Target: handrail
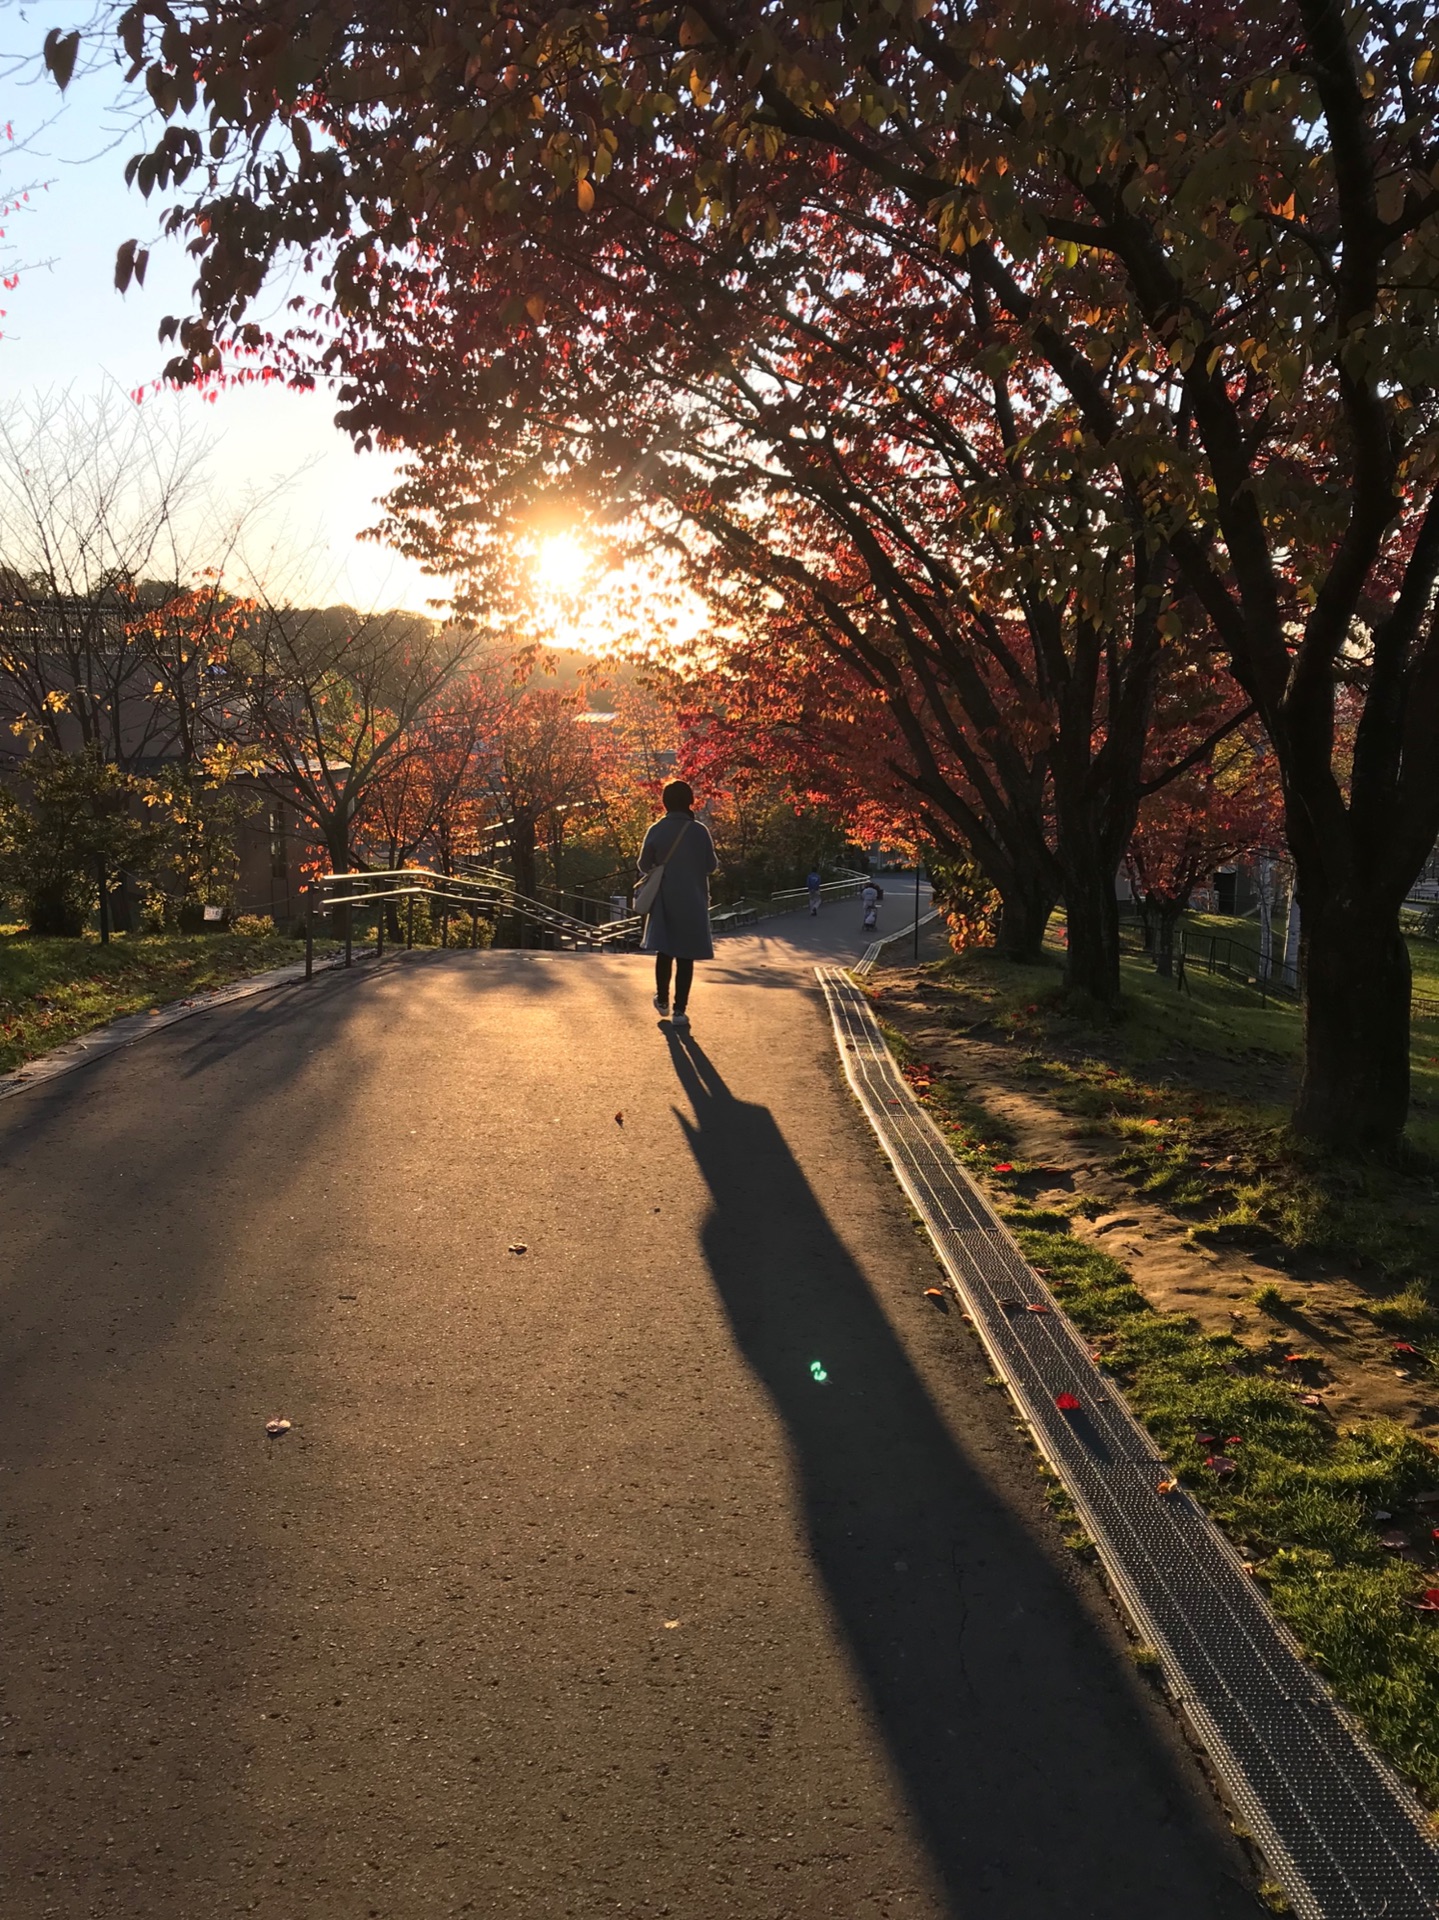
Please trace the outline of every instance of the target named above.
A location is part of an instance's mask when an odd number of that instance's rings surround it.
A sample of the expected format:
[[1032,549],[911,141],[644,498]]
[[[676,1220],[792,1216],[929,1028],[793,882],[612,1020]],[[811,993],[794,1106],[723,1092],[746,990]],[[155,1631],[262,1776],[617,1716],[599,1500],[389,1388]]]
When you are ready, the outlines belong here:
[[[1181,982],[1186,971],[1199,968],[1210,974],[1221,974],[1257,990],[1263,1004],[1269,996],[1297,997],[1300,991],[1299,968],[1285,960],[1281,950],[1271,950],[1267,968],[1261,967],[1261,949],[1229,936],[1196,932],[1180,928],[1176,961]],[[1238,966],[1233,957],[1237,954],[1241,957]]]
[[[640,923],[637,916],[596,927],[517,893],[504,875],[490,872],[482,880],[468,875],[446,875],[414,867],[386,870],[359,870],[321,876],[314,882],[306,914],[306,979],[313,976],[313,916],[316,899],[326,908],[375,906],[392,900],[424,898],[492,921],[501,913],[511,914],[577,946],[608,948],[633,944]],[[376,952],[379,957],[384,951],[384,918],[377,913]],[[352,964],[353,934],[347,923],[345,965]],[[413,914],[408,921],[407,947],[413,945]]]

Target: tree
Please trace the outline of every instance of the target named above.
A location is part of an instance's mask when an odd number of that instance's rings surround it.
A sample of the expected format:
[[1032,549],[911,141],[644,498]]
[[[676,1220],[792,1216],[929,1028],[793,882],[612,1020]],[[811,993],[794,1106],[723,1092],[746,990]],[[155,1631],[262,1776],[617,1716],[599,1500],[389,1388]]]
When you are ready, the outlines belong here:
[[1205,760],[1144,802],[1125,864],[1160,974],[1173,972],[1174,934],[1194,892],[1222,866],[1272,850],[1282,837],[1282,798],[1272,755],[1257,728],[1231,736]]
[[365,864],[396,870],[423,852],[441,873],[454,874],[458,858],[477,853],[489,802],[480,750],[494,724],[495,704],[488,678],[474,672],[460,675],[411,728],[404,753],[391,759],[371,785],[355,830]]
[[406,613],[361,617],[346,607],[302,615],[283,608],[264,608],[235,642],[228,670],[225,736],[243,753],[265,791],[290,804],[311,824],[336,874],[352,870],[354,829],[379,779],[421,751],[420,725],[431,705],[459,671],[473,645],[469,635],[453,630],[435,633],[429,621]]
[[598,807],[600,799],[591,730],[576,718],[583,705],[578,693],[515,681],[509,671],[496,665],[489,669],[491,687],[490,732],[479,748],[482,777],[487,787],[492,818],[505,830],[516,892],[533,899],[538,890],[537,856],[542,836],[549,842],[552,869],[558,879],[559,855],[571,813]]
[[[1032,955],[1060,890],[1070,904],[1070,982],[1101,1000],[1118,994],[1118,933],[1112,881],[1132,826],[1153,692],[1189,625],[1177,613],[1168,561],[1124,496],[1096,482],[1070,454],[1071,424],[1048,403],[1051,388],[976,300],[957,308],[949,273],[896,272],[888,250],[796,216],[794,232],[744,271],[724,248],[708,258],[667,230],[613,229],[590,293],[611,303],[605,330],[528,327],[507,375],[497,364],[498,264],[442,253],[448,271],[412,288],[411,315],[352,376],[350,420],[422,446],[392,504],[391,534],[440,574],[479,580],[492,595],[508,529],[522,517],[539,475],[567,497],[617,499],[635,514],[632,538],[668,540],[742,642],[758,678],[789,679],[795,652],[817,641],[839,683],[878,696],[905,742],[900,772],[947,842],[967,844],[1004,898],[1004,945]],[[564,250],[526,266],[538,308],[557,307],[576,263]],[[923,371],[895,371],[896,333],[928,339]]]
[[218,578],[199,592],[180,583],[190,567],[178,523],[196,503],[204,448],[171,414],[140,406],[111,388],[88,401],[65,394],[11,402],[0,414],[0,670],[0,712],[13,733],[63,752],[82,750],[129,771],[176,752],[193,763],[203,751],[203,707],[212,684],[206,677],[205,622],[223,618]]
[[[1418,11],[1314,0],[1214,16],[1206,9],[896,5],[887,0],[779,12],[742,0],[678,9],[479,6],[465,14],[380,4],[320,26],[293,0],[175,11],[156,2],[126,12],[128,50],[165,111],[203,91],[216,123],[210,184],[176,214],[200,252],[200,313],[180,328],[180,373],[216,370],[223,341],[267,347],[246,310],[271,264],[289,247],[326,261],[338,330],[314,341],[308,364],[353,367],[359,336],[379,337],[404,306],[410,242],[462,231],[506,250],[519,269],[506,306],[529,312],[525,242],[545,228],[583,255],[605,244],[607,209],[638,201],[688,235],[768,236],[785,216],[775,186],[806,168],[813,197],[836,219],[861,224],[882,207],[895,258],[951,258],[1024,335],[1076,409],[1089,447],[1134,494],[1207,616],[1276,748],[1305,914],[1306,1060],[1296,1125],[1336,1144],[1387,1145],[1399,1135],[1407,1104],[1407,966],[1397,907],[1439,831],[1439,665],[1434,312],[1439,218],[1433,97],[1439,71]],[[1355,656],[1366,686],[1351,779],[1332,753],[1334,687]],[[202,160],[198,136],[172,125],[141,163],[141,185],[181,183]],[[258,144],[289,136],[294,164],[252,167]]]
[[24,798],[0,786],[0,876],[24,900],[28,927],[34,934],[79,938],[98,900],[102,937],[108,939],[108,881],[119,869],[145,867],[156,854],[162,828],[145,813],[160,802],[148,783],[106,761],[93,749],[71,755],[42,744],[26,760],[23,771]]

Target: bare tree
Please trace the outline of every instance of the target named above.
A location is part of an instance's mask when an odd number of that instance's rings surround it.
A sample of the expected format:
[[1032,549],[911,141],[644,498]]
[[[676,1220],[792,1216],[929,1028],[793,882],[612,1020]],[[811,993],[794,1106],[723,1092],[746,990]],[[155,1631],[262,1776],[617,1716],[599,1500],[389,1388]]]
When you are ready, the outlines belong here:
[[333,872],[352,870],[354,826],[379,781],[423,748],[422,719],[465,662],[472,644],[470,635],[407,612],[364,616],[344,607],[305,613],[265,606],[236,640],[227,675],[228,699],[224,724],[231,738],[244,750],[262,787],[296,808],[325,848]]
[[160,758],[199,763],[211,734],[205,711],[218,695],[212,657],[224,649],[231,613],[222,575],[244,523],[244,510],[224,527],[205,508],[204,468],[209,446],[174,409],[138,404],[114,387],[87,399],[66,392],[13,401],[0,411],[0,721],[6,735],[66,753],[79,751],[131,773]]

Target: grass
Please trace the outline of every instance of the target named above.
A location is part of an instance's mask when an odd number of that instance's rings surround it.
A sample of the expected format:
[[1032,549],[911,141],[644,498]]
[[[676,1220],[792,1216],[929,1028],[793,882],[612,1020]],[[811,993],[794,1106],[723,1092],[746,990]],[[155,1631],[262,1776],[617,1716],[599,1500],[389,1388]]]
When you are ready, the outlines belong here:
[[0,928],[0,1071],[7,1071],[118,1017],[142,1011],[303,958],[303,945],[275,932],[184,935],[115,935],[107,946],[91,935],[75,940],[36,938],[14,928]]
[[[925,976],[944,989],[949,1025],[1017,1043],[1019,1069],[1052,1104],[1116,1146],[1113,1167],[1139,1191],[1171,1208],[1200,1240],[1243,1245],[1305,1259],[1343,1259],[1353,1264],[1359,1282],[1383,1300],[1383,1325],[1422,1333],[1439,1327],[1439,1282],[1431,1252],[1439,1230],[1439,1027],[1416,1021],[1411,1056],[1413,1111],[1405,1153],[1395,1161],[1344,1159],[1296,1140],[1285,1124],[1298,1073],[1302,1034],[1298,1009],[1286,1003],[1261,1006],[1256,996],[1222,977],[1191,973],[1189,993],[1179,991],[1138,954],[1122,961],[1124,1001],[1120,1018],[1100,1022],[1073,1009],[1059,988],[1058,953],[1052,963],[1020,967],[987,952],[951,957]],[[1439,947],[1413,940],[1416,980],[1439,968]]]
[[[1304,1403],[1304,1362],[1287,1361],[1284,1336],[1256,1351],[1229,1334],[1203,1334],[1189,1319],[1153,1309],[1115,1258],[1073,1234],[1064,1212],[1030,1206],[1017,1190],[1028,1169],[1013,1160],[1013,1138],[1004,1124],[952,1080],[917,1061],[902,1035],[889,1036],[904,1069],[960,1159],[988,1185],[1026,1257],[1043,1275],[1185,1484],[1233,1538],[1279,1614],[1379,1744],[1432,1802],[1439,1794],[1439,1619],[1414,1611],[1414,1602],[1439,1582],[1439,1510],[1419,1498],[1439,1488],[1439,1456],[1422,1438],[1391,1422],[1373,1420],[1342,1427]],[[1264,1311],[1282,1315],[1290,1303],[1277,1287],[1265,1289]],[[1394,1528],[1406,1537],[1402,1553],[1381,1543]]]

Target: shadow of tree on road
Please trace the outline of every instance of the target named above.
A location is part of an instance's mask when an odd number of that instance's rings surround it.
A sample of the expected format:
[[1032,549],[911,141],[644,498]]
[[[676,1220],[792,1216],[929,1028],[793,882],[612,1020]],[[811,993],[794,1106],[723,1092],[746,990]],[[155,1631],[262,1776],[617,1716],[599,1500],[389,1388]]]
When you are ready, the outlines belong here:
[[714,1202],[702,1234],[706,1259],[741,1352],[769,1394],[792,1448],[810,1554],[951,1912],[974,1920],[1032,1920],[1041,1915],[1223,1920],[1253,1911],[1214,1813],[1145,1708],[1128,1662],[1088,1615],[1016,1509],[1007,1504],[941,1413],[865,1276],[840,1239],[769,1109],[738,1100],[693,1039],[669,1035],[674,1068],[694,1112],[678,1116]]

